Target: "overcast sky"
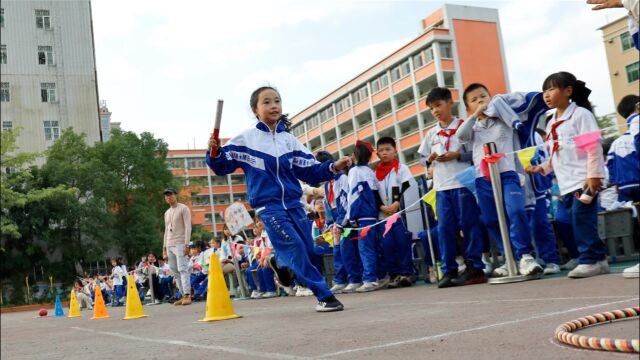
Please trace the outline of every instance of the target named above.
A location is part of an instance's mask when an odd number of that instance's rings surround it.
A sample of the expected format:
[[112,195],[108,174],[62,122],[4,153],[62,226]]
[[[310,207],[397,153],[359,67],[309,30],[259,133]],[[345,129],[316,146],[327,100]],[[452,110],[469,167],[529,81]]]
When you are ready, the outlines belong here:
[[[284,112],[294,115],[417,36],[421,32],[420,21],[445,3],[440,1],[296,1],[104,0],[92,0],[99,89],[100,98],[107,101],[113,121],[122,122],[123,129],[138,132],[148,131],[168,142],[171,149],[200,148],[204,148],[213,124],[216,100],[225,99],[221,133],[223,137],[231,137],[255,122],[248,104],[251,91],[265,84],[275,85],[282,95]],[[515,0],[511,1],[454,1],[450,3],[498,8],[500,18],[511,91],[538,91],[544,78],[551,73],[565,69],[584,80],[593,91],[590,99],[596,106],[598,115],[613,112],[614,107],[601,32],[597,28],[626,14],[622,9],[594,12],[582,1]]]

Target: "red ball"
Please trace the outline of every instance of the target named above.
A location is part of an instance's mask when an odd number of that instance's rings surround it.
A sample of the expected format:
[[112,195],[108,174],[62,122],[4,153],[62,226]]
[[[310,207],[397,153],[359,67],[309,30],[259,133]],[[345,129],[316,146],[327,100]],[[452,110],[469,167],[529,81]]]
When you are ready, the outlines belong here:
[[40,309],[39,312],[39,316],[44,317],[45,315],[46,317],[48,313],[46,309],[42,308],[44,309]]

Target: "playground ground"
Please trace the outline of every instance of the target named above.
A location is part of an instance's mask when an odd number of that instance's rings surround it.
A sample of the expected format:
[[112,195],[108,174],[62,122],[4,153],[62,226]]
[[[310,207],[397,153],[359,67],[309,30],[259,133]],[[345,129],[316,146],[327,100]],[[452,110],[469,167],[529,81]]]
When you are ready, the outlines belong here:
[[[637,355],[577,349],[557,343],[553,337],[554,330],[561,323],[593,313],[639,305],[640,279],[623,279],[619,273],[627,264],[611,265],[614,273],[587,279],[573,280],[559,275],[541,280],[499,285],[487,284],[445,289],[439,289],[421,282],[410,288],[386,290],[365,294],[346,294],[337,296],[345,305],[345,311],[334,313],[315,313],[313,298],[282,298],[232,301],[239,319],[206,323],[196,322],[204,317],[205,302],[184,306],[162,305],[145,307],[146,318],[124,321],[124,307],[108,309],[110,319],[90,320],[91,312],[83,310],[81,318],[36,318],[36,311],[1,314],[1,359],[93,359],[97,358],[174,359],[407,359],[437,358],[442,359],[492,359],[507,358],[530,359],[599,359],[606,358],[637,359]],[[640,338],[639,322],[637,318],[601,325],[580,331],[584,335],[618,338]]]

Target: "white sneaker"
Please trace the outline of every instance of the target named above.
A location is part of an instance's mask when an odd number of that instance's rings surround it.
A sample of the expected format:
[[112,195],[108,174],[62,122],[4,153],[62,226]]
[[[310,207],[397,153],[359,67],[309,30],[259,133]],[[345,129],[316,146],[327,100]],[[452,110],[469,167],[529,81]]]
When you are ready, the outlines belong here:
[[623,270],[622,276],[625,278],[636,278],[640,277],[640,263],[633,266],[627,268]]
[[532,256],[528,254],[524,254],[520,260],[518,268],[521,275],[525,275],[525,276],[538,274],[544,271],[543,269],[538,263]]
[[601,268],[601,274],[606,274],[610,273],[610,268],[607,260],[605,257],[605,259],[598,262]]
[[342,293],[351,293],[356,291],[359,287],[363,285],[362,283],[349,283],[342,291]]
[[259,291],[255,290],[253,290],[251,296],[249,297],[253,299],[257,299],[261,298],[261,297],[263,293]]
[[492,275],[494,277],[505,277],[509,275],[507,265],[506,263],[501,266],[493,270]]
[[546,275],[556,274],[560,272],[561,270],[559,264],[549,263],[545,266],[543,274],[544,273]]
[[305,287],[300,286],[297,291],[295,296],[298,297],[302,297],[313,296],[313,292],[309,289]]
[[262,298],[271,298],[279,296],[274,292],[265,292],[259,297]]
[[378,287],[379,289],[383,289],[387,287],[391,279],[390,279],[389,275],[386,275],[384,278],[380,279],[378,279],[377,284],[378,282]]
[[438,281],[437,276],[436,270],[432,267],[430,267],[428,271],[429,273],[429,282],[432,284],[437,284]]
[[602,270],[599,262],[592,264],[580,264],[574,269],[568,273],[568,278],[585,278],[600,275]]
[[492,273],[493,269],[493,264],[487,259],[483,258],[482,261],[484,263],[485,267],[483,270],[485,274],[487,276]]
[[364,282],[363,285],[356,289],[356,293],[357,292],[361,293],[374,291],[378,289],[379,289],[380,285],[376,282]]
[[577,259],[574,259],[572,258],[564,264],[560,266],[561,270],[572,270],[579,265]]
[[347,284],[336,284],[329,290],[334,294],[338,294],[342,292],[347,286]]
[[281,286],[281,287],[287,295],[288,296],[295,296],[295,292],[293,288],[290,286]]

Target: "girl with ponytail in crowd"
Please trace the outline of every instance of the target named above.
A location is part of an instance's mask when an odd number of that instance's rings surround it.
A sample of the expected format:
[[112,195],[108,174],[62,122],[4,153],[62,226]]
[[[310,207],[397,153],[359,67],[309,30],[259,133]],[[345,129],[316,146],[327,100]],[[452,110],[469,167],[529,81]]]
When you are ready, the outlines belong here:
[[607,251],[605,244],[600,240],[597,229],[598,193],[601,189],[604,176],[604,161],[601,146],[597,144],[582,151],[577,148],[573,137],[597,131],[598,126],[588,98],[590,91],[583,81],[577,80],[573,74],[566,72],[558,72],[547,77],[543,84],[544,100],[548,107],[557,110],[547,124],[547,142],[551,155],[547,161],[538,166],[531,166],[526,169],[528,173],[541,173],[545,175],[553,171],[557,179],[561,195],[560,206],[564,206],[568,212],[579,254],[578,266],[568,274],[568,278],[583,278],[608,273],[610,269],[606,259]]
[[209,140],[209,148],[216,150],[213,158],[208,151],[206,157],[207,164],[219,176],[231,173],[239,167],[243,169],[246,177],[249,203],[263,223],[278,258],[288,267],[311,289],[319,302],[315,309],[319,312],[338,311],[343,309],[343,305],[338,301],[328,287],[319,270],[311,264],[310,257],[313,253],[313,241],[311,237],[311,224],[304,211],[300,200],[302,192],[298,179],[308,183],[319,183],[332,179],[336,172],[350,166],[350,158],[344,157],[337,161],[318,162],[306,147],[299,142],[288,130],[290,122],[282,112],[280,93],[272,87],[260,87],[251,94],[250,107],[258,121],[256,125],[244,131],[221,147],[212,135]]

